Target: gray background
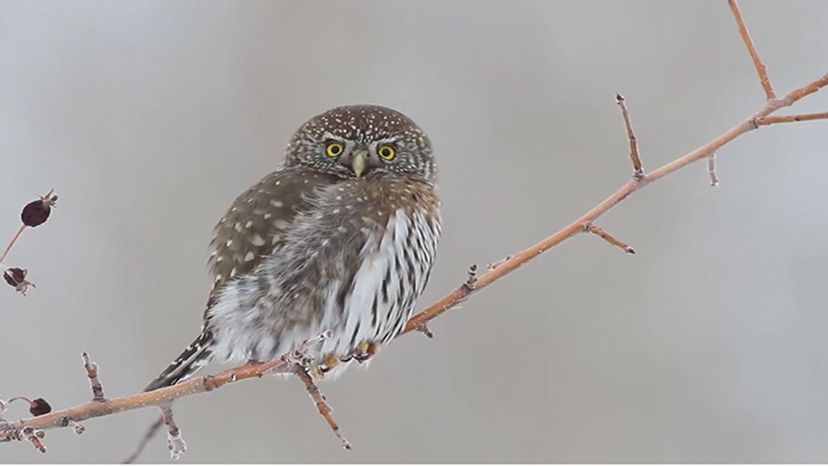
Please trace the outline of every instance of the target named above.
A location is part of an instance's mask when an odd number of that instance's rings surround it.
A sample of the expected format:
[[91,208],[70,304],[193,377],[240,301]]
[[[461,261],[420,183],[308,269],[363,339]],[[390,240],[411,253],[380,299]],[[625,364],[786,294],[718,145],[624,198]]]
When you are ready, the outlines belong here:
[[[628,97],[646,167],[654,168],[709,140],[760,106],[764,98],[725,1],[689,2],[49,2],[0,2],[0,230],[3,242],[15,231],[19,206],[54,186],[62,199],[48,225],[28,232],[6,263],[26,266],[38,287],[26,299],[5,288],[0,293],[0,393],[46,397],[55,407],[69,407],[90,397],[77,355],[87,349],[99,363],[108,396],[123,395],[142,388],[197,333],[208,287],[204,266],[211,227],[238,193],[276,167],[290,133],[307,118],[334,105],[377,102],[407,112],[429,132],[440,156],[445,225],[440,257],[423,305],[462,282],[468,264],[497,260],[563,226],[625,182],[630,174],[625,137],[613,96],[618,91]],[[190,448],[184,461],[828,461],[828,311],[824,303],[828,277],[826,121],[760,129],[726,147],[719,155],[720,188],[710,189],[704,164],[693,165],[637,194],[601,220],[602,226],[634,245],[639,253],[630,257],[593,237],[578,236],[433,322],[436,340],[408,335],[386,349],[368,370],[353,370],[324,388],[355,450],[343,453],[297,382],[273,379],[243,383],[178,403],[177,416]],[[743,1],[743,12],[780,93],[828,72],[828,3],[813,1]],[[46,457],[24,443],[0,445],[1,461],[120,461],[157,413],[143,410],[88,422],[85,436],[50,430]],[[828,109],[828,90],[797,108],[797,112]],[[161,437],[149,447],[146,461],[169,459]]]

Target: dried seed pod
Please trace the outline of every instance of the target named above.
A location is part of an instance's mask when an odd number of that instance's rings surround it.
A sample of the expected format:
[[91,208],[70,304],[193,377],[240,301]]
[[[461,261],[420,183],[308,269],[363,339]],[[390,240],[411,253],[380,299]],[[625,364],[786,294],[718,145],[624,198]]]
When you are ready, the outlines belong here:
[[5,280],[9,285],[13,287],[17,287],[21,283],[25,281],[27,270],[15,267],[5,270],[3,275]]
[[18,292],[25,295],[29,286],[35,287],[35,285],[27,280],[26,281],[27,270],[16,267],[6,269],[3,273],[4,280]]
[[21,219],[24,225],[31,227],[36,227],[46,222],[49,217],[51,210],[56,204],[58,196],[51,191],[37,200],[28,203],[21,212]]
[[38,416],[50,413],[52,409],[49,403],[45,399],[41,398],[38,398],[31,401],[29,411],[33,416]]

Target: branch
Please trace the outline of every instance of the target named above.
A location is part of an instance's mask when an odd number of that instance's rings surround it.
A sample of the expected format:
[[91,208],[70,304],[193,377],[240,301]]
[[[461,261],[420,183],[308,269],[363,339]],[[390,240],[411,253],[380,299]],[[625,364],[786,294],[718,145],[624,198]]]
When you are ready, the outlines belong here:
[[616,238],[601,228],[595,225],[590,224],[583,226],[584,230],[593,234],[603,239],[612,245],[618,247],[624,251],[630,254],[635,254],[636,252],[632,247]]
[[90,383],[90,388],[93,394],[93,401],[100,402],[106,401],[105,399],[102,385],[98,377],[98,368],[97,364],[91,361],[88,353],[84,352],[82,356],[83,365]]
[[635,136],[625,98],[621,94],[616,94],[616,101],[621,111],[622,117],[624,123],[628,138],[630,150],[630,156],[634,170],[634,179],[639,180],[643,177],[643,168],[639,155],[636,136]]
[[[778,109],[789,106],[828,85],[828,74],[792,91],[782,98],[775,98],[764,68],[748,35],[735,1],[731,1],[730,6],[758,72],[763,86],[769,99],[760,109],[714,139],[650,172],[641,174],[640,178],[629,180],[605,199],[563,228],[533,245],[489,266],[484,274],[479,274],[476,266],[470,268],[466,280],[453,291],[409,319],[400,335],[416,330],[429,334],[427,323],[536,257],[579,233],[590,232],[626,250],[628,246],[593,225],[596,220],[640,189],[701,159],[710,157],[722,147],[742,135],[763,126],[784,123],[828,118],[827,113],[786,116],[770,116]],[[260,363],[250,363],[213,374],[195,378],[150,392],[143,392],[101,401],[93,401],[69,408],[12,422],[0,420],[0,441],[27,440],[38,446],[38,432],[55,427],[75,426],[81,421],[151,406],[166,407],[179,398],[218,389],[229,384],[260,377],[268,373],[296,373],[296,364],[292,362],[290,354]],[[306,383],[306,387],[323,415],[328,411],[321,395]],[[637,162],[632,153],[634,138],[631,138],[631,158],[635,167]],[[333,429],[337,431],[336,423],[326,418]],[[166,422],[171,431],[174,423]],[[628,126],[628,137],[632,129]]]
[[762,62],[748,31],[743,19],[738,5],[736,0],[729,0],[729,5],[738,27],[739,33],[748,50],[760,80],[760,83],[765,93],[768,100],[772,100],[776,98],[774,91],[769,79],[766,66]]
[[828,119],[828,112],[819,112],[821,113],[816,113],[792,115],[770,116],[757,118],[754,122],[757,126],[765,126],[773,124],[816,120],[823,119]]

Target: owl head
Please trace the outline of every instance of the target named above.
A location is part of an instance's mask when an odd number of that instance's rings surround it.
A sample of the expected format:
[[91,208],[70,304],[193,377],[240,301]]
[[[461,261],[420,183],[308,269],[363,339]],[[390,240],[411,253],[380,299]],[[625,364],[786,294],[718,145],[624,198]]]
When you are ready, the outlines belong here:
[[427,136],[411,119],[399,112],[385,107],[370,105],[355,105],[334,108],[314,117],[302,125],[292,137],[286,152],[285,167],[303,166],[345,178],[409,177],[432,183],[436,181],[437,169],[432,154],[431,144]]

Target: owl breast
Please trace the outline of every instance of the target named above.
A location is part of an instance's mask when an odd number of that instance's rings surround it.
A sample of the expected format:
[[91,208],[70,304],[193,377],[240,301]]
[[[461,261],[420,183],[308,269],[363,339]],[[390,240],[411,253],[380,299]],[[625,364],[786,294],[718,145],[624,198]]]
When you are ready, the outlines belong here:
[[252,273],[229,282],[220,293],[209,320],[215,336],[214,358],[232,363],[273,358],[296,348],[308,339],[330,330],[332,336],[310,350],[309,355],[318,363],[330,356],[346,359],[361,342],[387,343],[403,329],[427,283],[436,254],[441,230],[437,197],[430,189],[395,186],[382,186],[354,195],[348,185],[328,187],[311,205],[316,206],[298,215],[282,235],[283,240],[267,258]]

